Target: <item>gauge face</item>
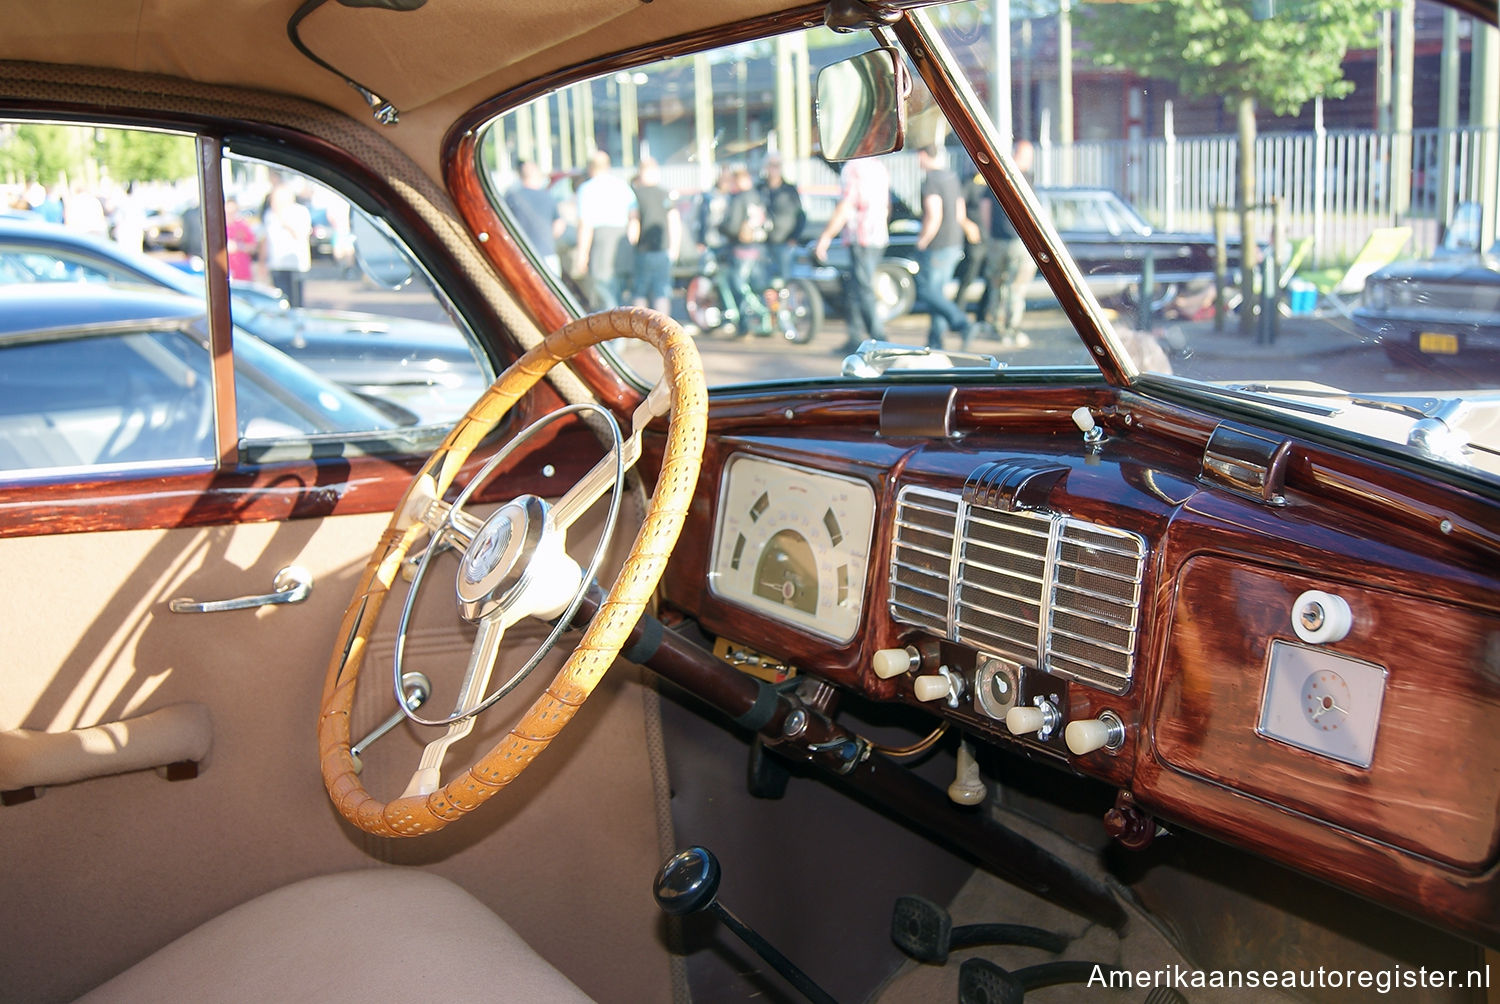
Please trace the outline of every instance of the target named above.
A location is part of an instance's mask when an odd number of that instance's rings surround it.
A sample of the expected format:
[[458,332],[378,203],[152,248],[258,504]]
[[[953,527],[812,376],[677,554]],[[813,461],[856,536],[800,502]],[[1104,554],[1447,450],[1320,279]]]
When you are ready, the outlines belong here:
[[1277,640],[1271,644],[1258,732],[1262,735],[1341,762],[1368,769],[1373,760],[1387,671],[1381,666],[1340,656],[1326,649],[1297,645]]
[[716,595],[841,643],[853,639],[859,625],[876,501],[871,486],[857,480],[740,454],[729,459],[721,493],[709,585]]
[[1323,731],[1332,731],[1342,726],[1347,718],[1351,697],[1350,689],[1346,681],[1336,671],[1324,669],[1316,671],[1309,675],[1303,686],[1303,711],[1312,726]]

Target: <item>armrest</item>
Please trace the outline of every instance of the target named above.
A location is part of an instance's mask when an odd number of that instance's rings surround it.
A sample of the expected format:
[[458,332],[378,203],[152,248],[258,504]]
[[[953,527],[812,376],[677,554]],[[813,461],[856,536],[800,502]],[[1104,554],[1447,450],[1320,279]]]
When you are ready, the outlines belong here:
[[212,744],[212,724],[206,705],[191,702],[167,706],[138,717],[57,733],[23,729],[0,731],[0,790],[7,793],[102,776],[204,760]]

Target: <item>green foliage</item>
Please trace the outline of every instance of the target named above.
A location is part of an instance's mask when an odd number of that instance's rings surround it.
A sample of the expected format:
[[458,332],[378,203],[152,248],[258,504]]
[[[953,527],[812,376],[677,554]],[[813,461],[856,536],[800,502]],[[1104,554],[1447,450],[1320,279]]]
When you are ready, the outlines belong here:
[[1337,98],[1347,95],[1354,85],[1343,77],[1342,61],[1350,48],[1374,45],[1381,11],[1393,7],[1397,0],[1322,0],[1282,10],[1281,15],[1257,20],[1256,12],[1266,8],[1265,0],[1158,0],[1137,4],[1112,4],[1091,7],[1089,17],[1075,17],[1077,37],[1086,44],[1096,65],[1125,67],[1143,76],[1176,82],[1184,94],[1193,97],[1222,97],[1232,104],[1245,96],[1281,115],[1294,114],[1313,97]]
[[97,152],[100,163],[116,181],[175,181],[193,177],[195,170],[194,142],[188,137],[162,133],[119,130],[101,130]]
[[67,126],[38,124],[20,124],[0,137],[0,174],[28,180],[39,180],[46,184],[54,184],[63,176],[72,173],[81,160],[79,129]]
[[39,180],[48,185],[67,179],[84,179],[92,183],[105,174],[121,184],[133,181],[176,181],[193,177],[196,169],[193,139],[186,136],[152,132],[65,125],[27,123],[0,132],[0,176]]

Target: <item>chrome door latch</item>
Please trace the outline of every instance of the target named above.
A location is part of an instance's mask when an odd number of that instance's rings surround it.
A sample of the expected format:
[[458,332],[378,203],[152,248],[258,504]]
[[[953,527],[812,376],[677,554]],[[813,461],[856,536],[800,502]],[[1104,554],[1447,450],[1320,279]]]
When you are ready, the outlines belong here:
[[278,571],[273,581],[273,593],[246,596],[216,601],[199,601],[181,596],[170,601],[169,608],[173,613],[206,613],[255,608],[263,606],[298,603],[306,600],[312,591],[313,577],[307,569],[298,565],[289,565]]

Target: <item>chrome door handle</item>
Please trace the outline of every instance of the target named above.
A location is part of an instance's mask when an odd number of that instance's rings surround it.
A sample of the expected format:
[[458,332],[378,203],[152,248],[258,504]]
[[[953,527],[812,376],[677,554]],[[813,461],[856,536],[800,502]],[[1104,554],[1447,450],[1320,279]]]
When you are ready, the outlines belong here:
[[270,605],[298,603],[304,601],[311,593],[313,581],[311,573],[300,565],[289,565],[278,571],[273,581],[273,592],[267,594],[247,596],[217,601],[199,601],[189,598],[177,598],[170,601],[169,608],[173,613],[204,613],[246,609]]

